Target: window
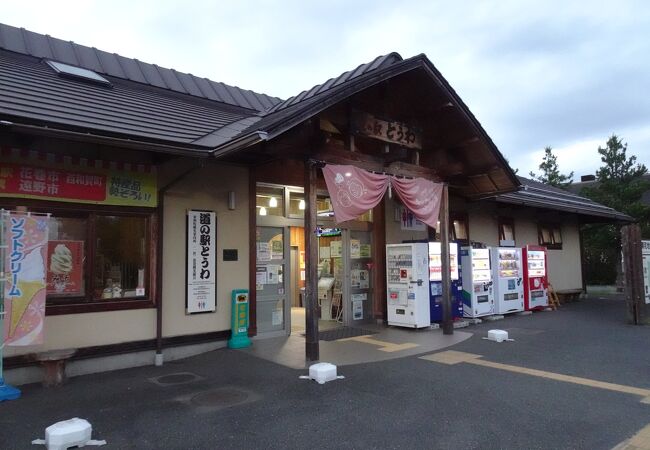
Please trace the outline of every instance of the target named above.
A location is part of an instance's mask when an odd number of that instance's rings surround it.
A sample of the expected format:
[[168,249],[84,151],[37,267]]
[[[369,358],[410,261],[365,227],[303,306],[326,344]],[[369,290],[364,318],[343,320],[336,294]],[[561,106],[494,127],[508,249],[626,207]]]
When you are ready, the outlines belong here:
[[498,220],[498,231],[499,235],[498,237],[499,245],[505,247],[515,247],[515,233],[514,220],[511,218],[506,218],[500,217]]
[[155,296],[156,245],[152,239],[156,232],[157,217],[151,208],[111,207],[100,205],[82,205],[35,201],[27,201],[23,199],[3,199],[1,207],[13,211],[17,205],[27,205],[27,211],[51,214],[49,222],[48,249],[46,263],[46,315],[52,315],[153,307]]
[[259,186],[258,184],[256,191],[256,207],[258,216],[284,216],[284,188],[280,187]]
[[539,244],[545,246],[549,249],[562,249],[562,242],[561,229],[560,225],[556,224],[540,224],[538,228],[538,236]]
[[105,78],[91,70],[55,61],[47,60],[45,62],[61,76],[87,81],[110,87],[111,83]]
[[466,214],[462,213],[455,213],[450,215],[450,234],[451,232],[450,240],[458,242],[462,244],[469,244],[469,240],[468,219]]

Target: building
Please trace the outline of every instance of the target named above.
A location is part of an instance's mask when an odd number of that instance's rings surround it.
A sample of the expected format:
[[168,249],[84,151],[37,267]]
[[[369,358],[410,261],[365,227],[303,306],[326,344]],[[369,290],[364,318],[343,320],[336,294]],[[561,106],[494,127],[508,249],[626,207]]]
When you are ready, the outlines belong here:
[[[549,247],[550,276],[557,289],[581,288],[579,224],[594,221],[626,221],[630,218],[588,200],[516,177],[482,126],[425,55],[405,59],[392,52],[284,100],[5,25],[0,25],[0,207],[51,214],[49,237],[82,261],[73,284],[48,287],[43,346],[4,348],[8,381],[16,383],[34,381],[40,376],[33,355],[50,349],[76,349],[67,368],[72,375],[150,363],[174,358],[224,346],[231,329],[230,297],[233,289],[250,289],[250,334],[260,337],[290,334],[292,306],[306,305],[307,353],[318,356],[316,291],[319,242],[341,242],[328,270],[340,275],[342,321],[348,326],[386,318],[385,244],[432,238],[510,245],[543,244]],[[401,225],[402,204],[389,196],[359,218],[337,225],[331,217],[331,200],[319,169],[324,164],[348,164],[370,171],[444,183],[450,202],[443,202],[439,231],[414,223]],[[195,301],[187,280],[188,218],[199,221],[207,211],[211,227],[204,238],[214,244],[205,260],[215,304]],[[365,284],[352,286],[346,272],[364,271]],[[362,309],[353,315],[351,294],[363,294]],[[339,229],[328,236],[304,232],[318,227]]]

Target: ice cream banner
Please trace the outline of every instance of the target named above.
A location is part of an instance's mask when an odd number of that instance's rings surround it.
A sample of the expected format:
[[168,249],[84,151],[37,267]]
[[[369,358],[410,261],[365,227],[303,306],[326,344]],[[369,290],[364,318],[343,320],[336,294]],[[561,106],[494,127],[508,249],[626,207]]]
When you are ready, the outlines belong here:
[[37,215],[29,215],[22,213],[9,213],[1,217],[4,222],[4,233],[3,240],[6,245],[4,267],[5,276],[4,303],[5,307],[4,330],[4,341],[6,345],[21,346],[42,344],[45,311],[46,293],[46,258],[48,246],[48,217]]
[[83,294],[83,255],[84,241],[76,240],[50,240],[48,244],[47,267],[47,294],[62,294],[79,295]]

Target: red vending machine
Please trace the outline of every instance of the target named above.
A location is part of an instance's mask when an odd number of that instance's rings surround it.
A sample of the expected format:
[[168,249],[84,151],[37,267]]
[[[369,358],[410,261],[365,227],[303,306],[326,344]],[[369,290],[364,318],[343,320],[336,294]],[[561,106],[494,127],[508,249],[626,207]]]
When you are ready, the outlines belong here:
[[548,280],[547,261],[546,254],[547,250],[544,246],[528,245],[522,249],[524,284],[524,310],[537,310],[542,309],[548,306],[548,297],[547,292]]

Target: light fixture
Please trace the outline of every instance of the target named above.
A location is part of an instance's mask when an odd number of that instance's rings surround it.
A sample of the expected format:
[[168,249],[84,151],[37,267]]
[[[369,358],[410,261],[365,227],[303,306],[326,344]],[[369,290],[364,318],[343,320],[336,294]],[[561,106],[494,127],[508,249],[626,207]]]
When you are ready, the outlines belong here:
[[345,175],[347,177],[351,177],[352,173],[351,175],[351,172],[346,172]]
[[265,216],[267,215],[267,211],[265,207],[260,207],[259,215],[261,216]]
[[278,205],[277,199],[275,197],[271,196],[269,202],[269,207],[274,208],[276,208]]
[[299,210],[305,210],[306,206],[305,201],[304,199],[300,199],[298,207],[299,207]]
[[228,194],[228,209],[231,210],[235,210],[236,206],[236,202],[235,191],[229,191]]

